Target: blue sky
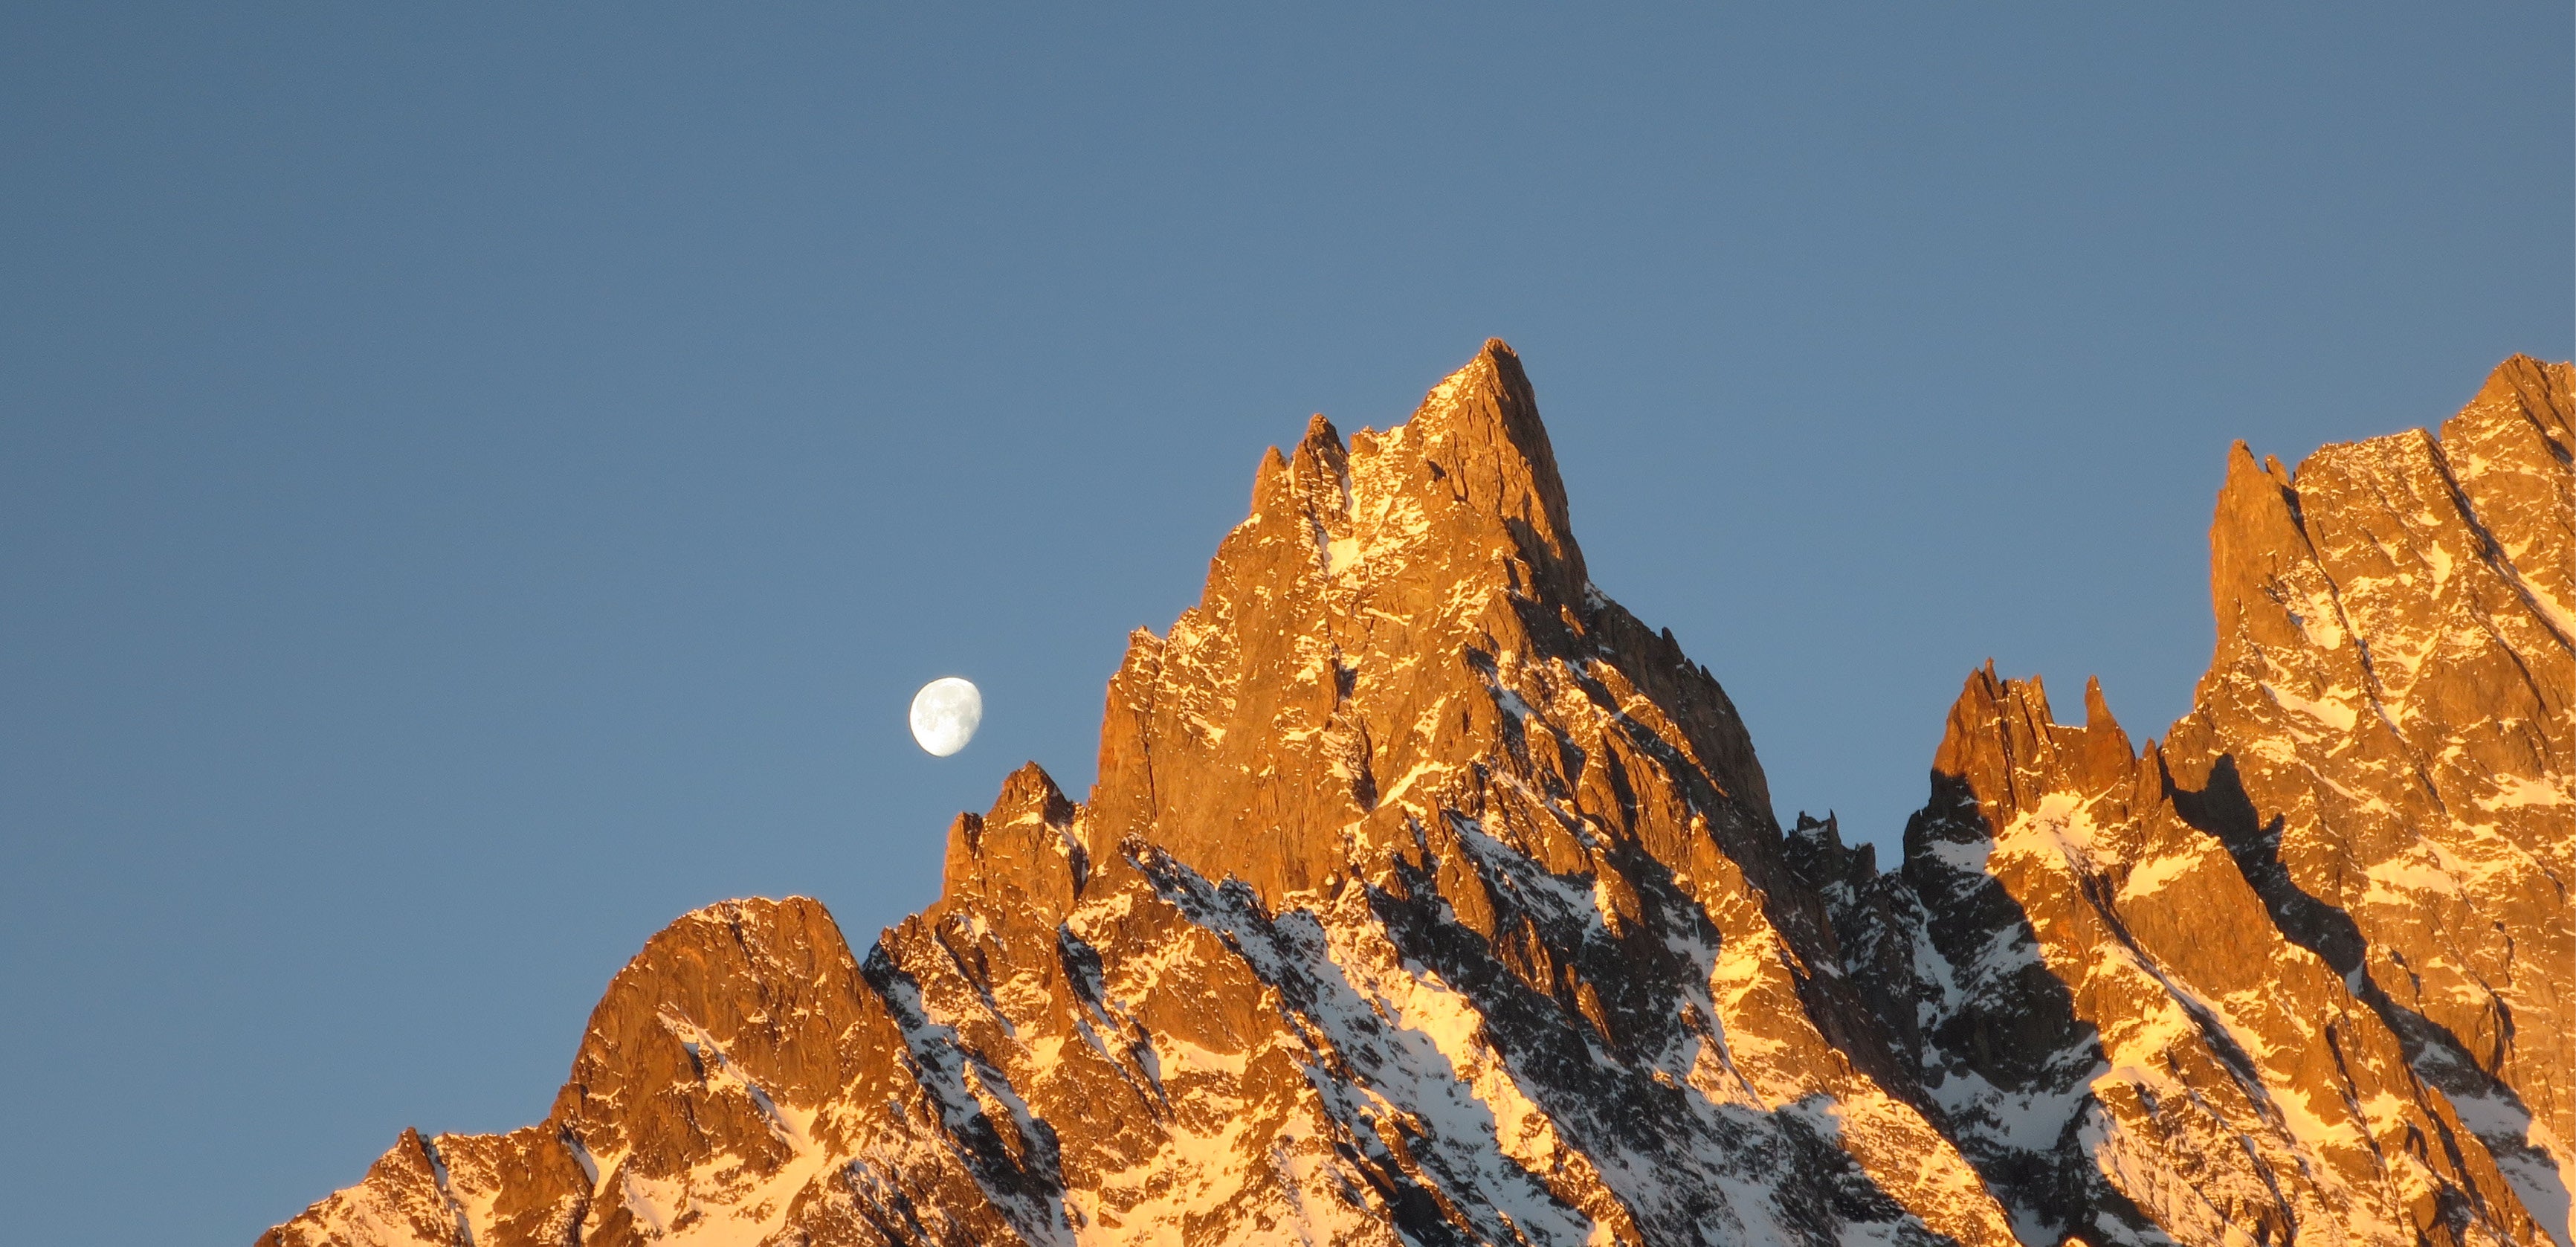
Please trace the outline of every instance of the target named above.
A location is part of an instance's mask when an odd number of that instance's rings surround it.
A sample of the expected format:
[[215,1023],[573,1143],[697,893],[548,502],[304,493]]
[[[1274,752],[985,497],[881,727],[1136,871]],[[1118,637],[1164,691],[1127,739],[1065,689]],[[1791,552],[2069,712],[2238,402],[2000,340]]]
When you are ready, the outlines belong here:
[[[1711,667],[1745,711],[1784,815],[1833,807],[1855,837],[1893,841],[1962,678],[1987,658],[2072,694],[2095,672],[2134,736],[2161,734],[2208,655],[2204,531],[2230,439],[2282,456],[2444,418],[2505,354],[2570,355],[2576,32],[2566,5],[1480,7],[1064,8],[131,6],[18,5],[0,46],[0,982],[20,1073],[0,1142],[0,1191],[25,1242],[242,1241],[358,1175],[401,1129],[499,1130],[541,1115],[608,975],[676,913],[733,894],[817,895],[860,943],[934,894],[942,828],[1026,757],[1087,786],[1103,687],[1132,626],[1164,627],[1190,601],[1267,445],[1297,438],[1309,411],[1382,428],[1491,334],[1517,345],[1538,387],[1596,581]],[[953,759],[912,748],[902,712],[916,686],[954,672],[985,688],[984,734]]]

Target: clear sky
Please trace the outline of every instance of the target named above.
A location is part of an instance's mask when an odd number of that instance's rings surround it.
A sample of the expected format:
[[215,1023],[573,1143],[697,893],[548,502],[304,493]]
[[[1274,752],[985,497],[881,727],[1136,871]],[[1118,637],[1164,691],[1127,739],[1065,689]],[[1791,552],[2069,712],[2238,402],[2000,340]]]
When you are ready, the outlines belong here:
[[[0,996],[15,1077],[0,1124],[0,1196],[13,1242],[241,1242],[359,1174],[401,1129],[507,1129],[541,1115],[607,977],[678,912],[742,893],[817,895],[861,945],[934,894],[943,827],[1027,757],[1086,787],[1103,691],[1130,627],[1169,625],[1245,505],[1257,458],[1320,409],[1347,429],[1391,423],[1490,334],[1518,346],[1538,389],[1596,581],[1711,667],[1746,714],[1784,816],[1833,807],[1856,837],[1893,842],[1962,677],[1988,657],[2073,695],[2093,672],[2135,736],[2162,734],[2207,658],[2204,531],[2230,439],[2279,456],[2442,419],[2510,352],[2569,356],[2576,151],[2568,5],[1427,6],[1180,6],[1071,14],[1075,6],[18,5],[0,23]],[[983,685],[984,733],[959,756],[930,759],[905,736],[909,694],[950,672]]]

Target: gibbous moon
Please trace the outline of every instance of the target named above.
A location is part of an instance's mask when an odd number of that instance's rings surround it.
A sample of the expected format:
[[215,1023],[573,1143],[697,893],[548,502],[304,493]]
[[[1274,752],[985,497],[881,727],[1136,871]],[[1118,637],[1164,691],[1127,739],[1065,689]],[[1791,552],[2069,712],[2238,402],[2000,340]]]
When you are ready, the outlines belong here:
[[956,677],[942,677],[922,686],[910,704],[909,719],[911,730],[920,747],[934,756],[945,757],[957,753],[969,743],[980,722],[983,707],[979,690],[971,681]]

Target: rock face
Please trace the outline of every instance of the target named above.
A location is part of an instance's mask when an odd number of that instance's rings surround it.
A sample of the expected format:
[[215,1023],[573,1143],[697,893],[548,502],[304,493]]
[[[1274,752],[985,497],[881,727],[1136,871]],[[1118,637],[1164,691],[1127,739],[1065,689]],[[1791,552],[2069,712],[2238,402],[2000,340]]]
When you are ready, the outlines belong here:
[[1811,819],[1781,832],[1744,726],[1710,673],[1591,587],[1530,388],[1509,348],[1492,341],[1396,428],[1343,439],[1323,417],[1257,471],[1251,515],[1222,542],[1203,599],[1160,638],[1140,630],[1109,690],[1097,786],[1077,805],[1032,764],[950,829],[942,896],[857,957],[814,901],[732,901],[682,917],[611,982],[547,1119],[506,1136],[405,1136],[364,1177],[263,1238],[266,1244],[1673,1243],[2569,1243],[2576,1071],[2568,1024],[2576,965],[2576,441],[2568,366],[2511,360],[2437,439],[2419,432],[2322,450],[2293,476],[2236,449],[2212,539],[2220,645],[2193,712],[2140,754],[2090,687],[2084,727],[2056,724],[2039,683],[1970,677],[1894,872]]

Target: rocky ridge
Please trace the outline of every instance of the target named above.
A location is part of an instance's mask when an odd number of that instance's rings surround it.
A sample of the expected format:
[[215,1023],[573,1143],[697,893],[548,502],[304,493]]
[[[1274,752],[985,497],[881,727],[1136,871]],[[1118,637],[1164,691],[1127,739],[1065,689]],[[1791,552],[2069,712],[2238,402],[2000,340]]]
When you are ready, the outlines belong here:
[[2576,844],[2576,408],[2569,366],[2510,360],[2438,438],[2419,432],[2323,449],[2291,474],[2236,449],[2212,534],[2220,645],[2191,715],[2139,751],[2090,687],[2084,726],[2057,724],[2040,683],[1970,677],[1895,871],[1812,819],[1782,833],[1745,728],[1713,677],[1590,585],[1530,386],[1510,349],[1492,341],[1397,427],[1343,437],[1323,418],[1257,470],[1250,516],[1222,541],[1202,600],[1161,637],[1139,630],[1108,692],[1097,784],[1078,805],[1032,764],[951,828],[941,897],[857,955],[814,901],[730,901],[683,917],[612,980],[547,1119],[504,1136],[406,1135],[361,1180],[268,1234],[262,1244],[983,1243],[2534,1243],[2567,1239],[2575,1059],[2566,1025]]

